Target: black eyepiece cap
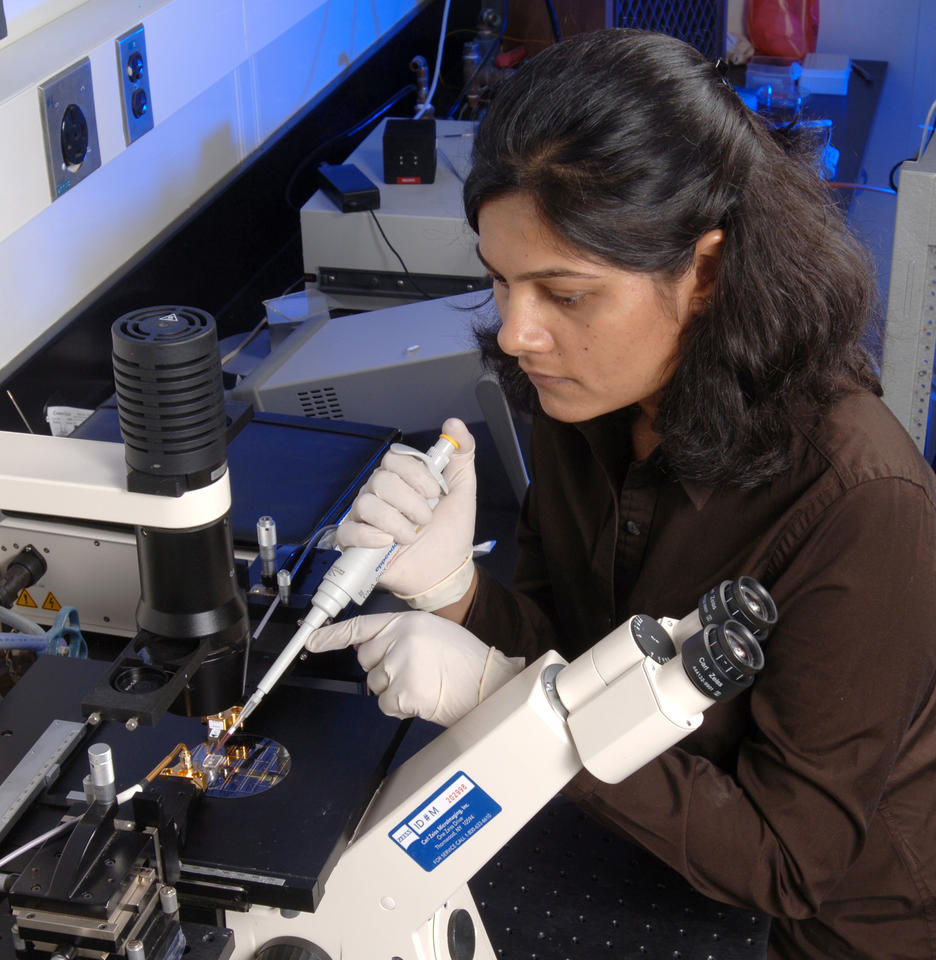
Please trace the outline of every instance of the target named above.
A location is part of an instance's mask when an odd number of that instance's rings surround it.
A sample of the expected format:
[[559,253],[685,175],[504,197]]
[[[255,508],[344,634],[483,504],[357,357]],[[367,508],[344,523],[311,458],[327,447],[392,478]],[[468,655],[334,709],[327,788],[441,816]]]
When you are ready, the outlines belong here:
[[699,614],[702,625],[723,624],[731,619],[743,624],[759,641],[764,641],[778,619],[777,607],[768,592],[755,578],[743,576],[735,580],[724,580],[720,585],[709,590],[699,601]]
[[752,684],[755,674],[763,668],[765,662],[763,652],[757,639],[749,629],[738,621],[729,620],[722,624],[710,624],[684,642],[681,653],[683,666],[689,679],[698,690],[713,700],[728,700]]

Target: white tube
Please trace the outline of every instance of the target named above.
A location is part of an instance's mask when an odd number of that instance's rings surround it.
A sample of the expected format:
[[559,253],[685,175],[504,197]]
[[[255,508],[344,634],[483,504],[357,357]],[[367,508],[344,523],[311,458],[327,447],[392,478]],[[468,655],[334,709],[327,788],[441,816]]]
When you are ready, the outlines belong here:
[[426,111],[431,107],[433,98],[438,84],[440,73],[441,63],[445,40],[451,0],[446,0],[444,8],[433,78],[429,89],[425,103],[421,106],[415,117],[416,119],[421,118]]

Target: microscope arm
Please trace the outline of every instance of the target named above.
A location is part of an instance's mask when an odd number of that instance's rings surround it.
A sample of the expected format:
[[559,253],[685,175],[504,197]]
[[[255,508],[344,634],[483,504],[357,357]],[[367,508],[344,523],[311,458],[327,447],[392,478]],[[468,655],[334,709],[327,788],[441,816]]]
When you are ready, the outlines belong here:
[[[714,702],[687,679],[682,657],[676,654],[670,634],[657,621],[638,615],[631,618],[565,668],[555,672],[557,700],[566,711],[566,722],[584,767],[598,779],[611,784],[621,781],[701,725],[703,711]],[[656,643],[664,647],[666,659],[643,654],[634,635],[655,637]]]
[[173,497],[131,492],[127,488],[127,465],[123,443],[0,431],[0,447],[4,451],[0,469],[0,510],[41,516],[98,521],[125,525],[173,530],[202,526],[223,516],[230,509],[231,499],[229,476],[227,469],[210,485]]

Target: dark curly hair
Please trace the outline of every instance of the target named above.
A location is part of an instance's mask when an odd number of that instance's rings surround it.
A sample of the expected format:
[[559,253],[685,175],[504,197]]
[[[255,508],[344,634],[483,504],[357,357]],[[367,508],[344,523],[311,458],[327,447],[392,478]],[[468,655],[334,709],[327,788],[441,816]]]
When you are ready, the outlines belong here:
[[[520,191],[531,197],[543,221],[574,248],[615,267],[650,274],[666,284],[691,268],[696,242],[707,231],[722,227],[725,237],[710,303],[684,328],[677,366],[663,394],[654,426],[667,467],[678,477],[752,487],[786,469],[792,418],[827,408],[843,391],[860,387],[882,392],[863,341],[878,308],[875,275],[869,255],[846,229],[842,214],[818,172],[816,142],[794,125],[774,129],[744,105],[713,65],[689,45],[663,35],[638,30],[605,30],[573,37],[540,53],[501,85],[476,134],[472,169],[463,188],[468,223],[477,231],[479,209],[488,200]],[[496,348],[496,328],[478,331],[483,353],[516,403],[529,400],[532,389],[513,359]]]

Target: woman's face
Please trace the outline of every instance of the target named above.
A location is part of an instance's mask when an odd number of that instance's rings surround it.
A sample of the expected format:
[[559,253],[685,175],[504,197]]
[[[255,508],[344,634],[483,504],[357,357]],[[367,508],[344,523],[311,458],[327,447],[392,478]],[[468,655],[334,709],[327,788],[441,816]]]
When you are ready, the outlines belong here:
[[659,393],[671,375],[677,359],[679,336],[707,291],[700,290],[695,269],[663,290],[660,283],[645,274],[629,272],[588,258],[566,244],[539,218],[530,199],[522,193],[487,201],[479,211],[479,255],[493,279],[494,295],[501,319],[497,342],[507,354],[515,356],[537,391],[544,412],[563,422],[581,422],[636,403],[652,416]]

